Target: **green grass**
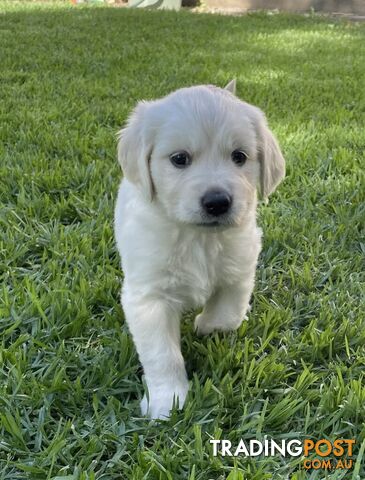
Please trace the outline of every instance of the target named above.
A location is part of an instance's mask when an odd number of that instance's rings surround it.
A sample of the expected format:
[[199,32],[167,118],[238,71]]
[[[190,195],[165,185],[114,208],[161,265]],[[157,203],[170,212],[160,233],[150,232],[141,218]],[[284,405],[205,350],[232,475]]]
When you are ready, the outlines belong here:
[[[0,480],[65,478],[76,480],[137,479],[167,480],[360,479],[364,478],[365,405],[364,236],[365,70],[365,26],[311,16],[253,14],[237,18],[170,12],[129,11],[105,7],[76,8],[61,2],[38,4],[1,0],[0,5],[0,279]],[[263,108],[287,158],[287,179],[259,214],[265,237],[250,316],[237,333],[195,337],[190,314],[183,321],[182,347],[192,385],[184,412],[174,412],[169,422],[153,423],[140,417],[138,405],[142,394],[141,369],[119,305],[121,274],[112,229],[114,200],[121,174],[115,158],[116,134],[136,100],[159,97],[181,86],[203,83],[222,85],[237,77],[239,96]],[[303,472],[300,459],[212,457],[210,438],[247,439],[265,437],[356,438],[354,471]]]

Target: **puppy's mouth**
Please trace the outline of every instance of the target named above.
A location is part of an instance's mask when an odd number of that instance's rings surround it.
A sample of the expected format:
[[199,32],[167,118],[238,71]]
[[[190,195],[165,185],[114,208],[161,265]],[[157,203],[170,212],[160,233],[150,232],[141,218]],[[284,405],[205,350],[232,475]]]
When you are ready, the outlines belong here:
[[205,228],[218,228],[223,229],[231,227],[235,225],[235,222],[232,221],[232,219],[226,218],[225,219],[221,218],[223,219],[209,220],[198,222],[194,225]]
[[222,223],[221,223],[217,221],[212,221],[214,222],[201,222],[196,224],[197,226],[208,227],[213,227],[222,226]]

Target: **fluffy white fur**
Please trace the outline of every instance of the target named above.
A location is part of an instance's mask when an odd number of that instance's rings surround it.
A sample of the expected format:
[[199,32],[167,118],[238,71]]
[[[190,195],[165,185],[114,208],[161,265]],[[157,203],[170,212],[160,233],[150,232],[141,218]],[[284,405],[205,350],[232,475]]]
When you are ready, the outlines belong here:
[[[188,382],[180,347],[180,317],[185,310],[204,306],[203,311],[195,318],[195,328],[199,334],[208,334],[216,329],[225,331],[237,329],[245,317],[254,285],[255,270],[261,245],[261,231],[256,225],[257,188],[265,199],[284,177],[285,164],[277,142],[268,127],[263,113],[257,108],[241,101],[234,95],[235,83],[231,82],[224,90],[210,85],[180,89],[159,100],[139,103],[131,115],[126,126],[120,133],[118,157],[124,172],[124,177],[119,190],[115,213],[115,234],[125,276],[122,292],[122,304],[144,371],[148,391],[141,403],[142,413],[154,418],[167,418],[174,403],[182,408],[188,391]],[[212,220],[204,211],[201,204],[202,197],[207,191],[218,188],[230,193],[233,200],[229,213]],[[170,154],[184,150],[190,154],[193,163],[182,170],[170,162]],[[246,163],[240,167],[231,160],[231,152],[237,149],[244,151],[248,156]]]

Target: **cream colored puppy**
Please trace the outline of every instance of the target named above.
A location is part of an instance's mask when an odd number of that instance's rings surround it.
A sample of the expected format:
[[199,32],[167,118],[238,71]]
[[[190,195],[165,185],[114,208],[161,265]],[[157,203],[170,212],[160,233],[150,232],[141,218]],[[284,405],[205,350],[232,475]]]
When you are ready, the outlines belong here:
[[126,126],[120,133],[118,156],[124,175],[118,194],[115,213],[115,234],[125,276],[121,299],[127,322],[143,366],[148,392],[141,401],[142,413],[154,418],[167,418],[174,403],[183,406],[188,390],[188,381],[180,346],[180,317],[185,310],[204,306],[203,311],[195,318],[195,328],[199,334],[208,334],[214,330],[236,330],[246,316],[254,284],[255,270],[261,245],[261,231],[256,225],[257,188],[264,199],[273,191],[285,175],[285,163],[277,142],[268,127],[263,113],[257,108],[241,101],[235,95],[235,80],[224,89],[211,86],[196,86],[178,90],[159,100],[139,103],[131,115]]

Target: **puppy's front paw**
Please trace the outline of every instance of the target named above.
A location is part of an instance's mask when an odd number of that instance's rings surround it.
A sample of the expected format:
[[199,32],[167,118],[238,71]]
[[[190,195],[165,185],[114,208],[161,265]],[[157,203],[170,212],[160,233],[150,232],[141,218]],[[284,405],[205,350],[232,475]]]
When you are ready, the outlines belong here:
[[181,410],[183,406],[188,392],[188,382],[182,383],[178,385],[161,387],[157,389],[150,389],[149,394],[149,401],[145,394],[140,404],[142,415],[147,416],[152,419],[166,419],[170,416],[170,412],[174,404]]
[[208,318],[203,313],[200,314],[195,317],[194,327],[196,332],[199,336],[209,335],[208,334],[212,333],[215,329],[216,328],[214,324],[210,322]]
[[224,331],[232,331],[237,330],[240,326],[243,320],[247,320],[247,315],[241,318],[240,317],[230,318],[220,318],[210,317],[204,314],[204,312],[196,316],[194,326],[195,324],[195,330],[199,336],[207,335],[211,333],[215,330]]

